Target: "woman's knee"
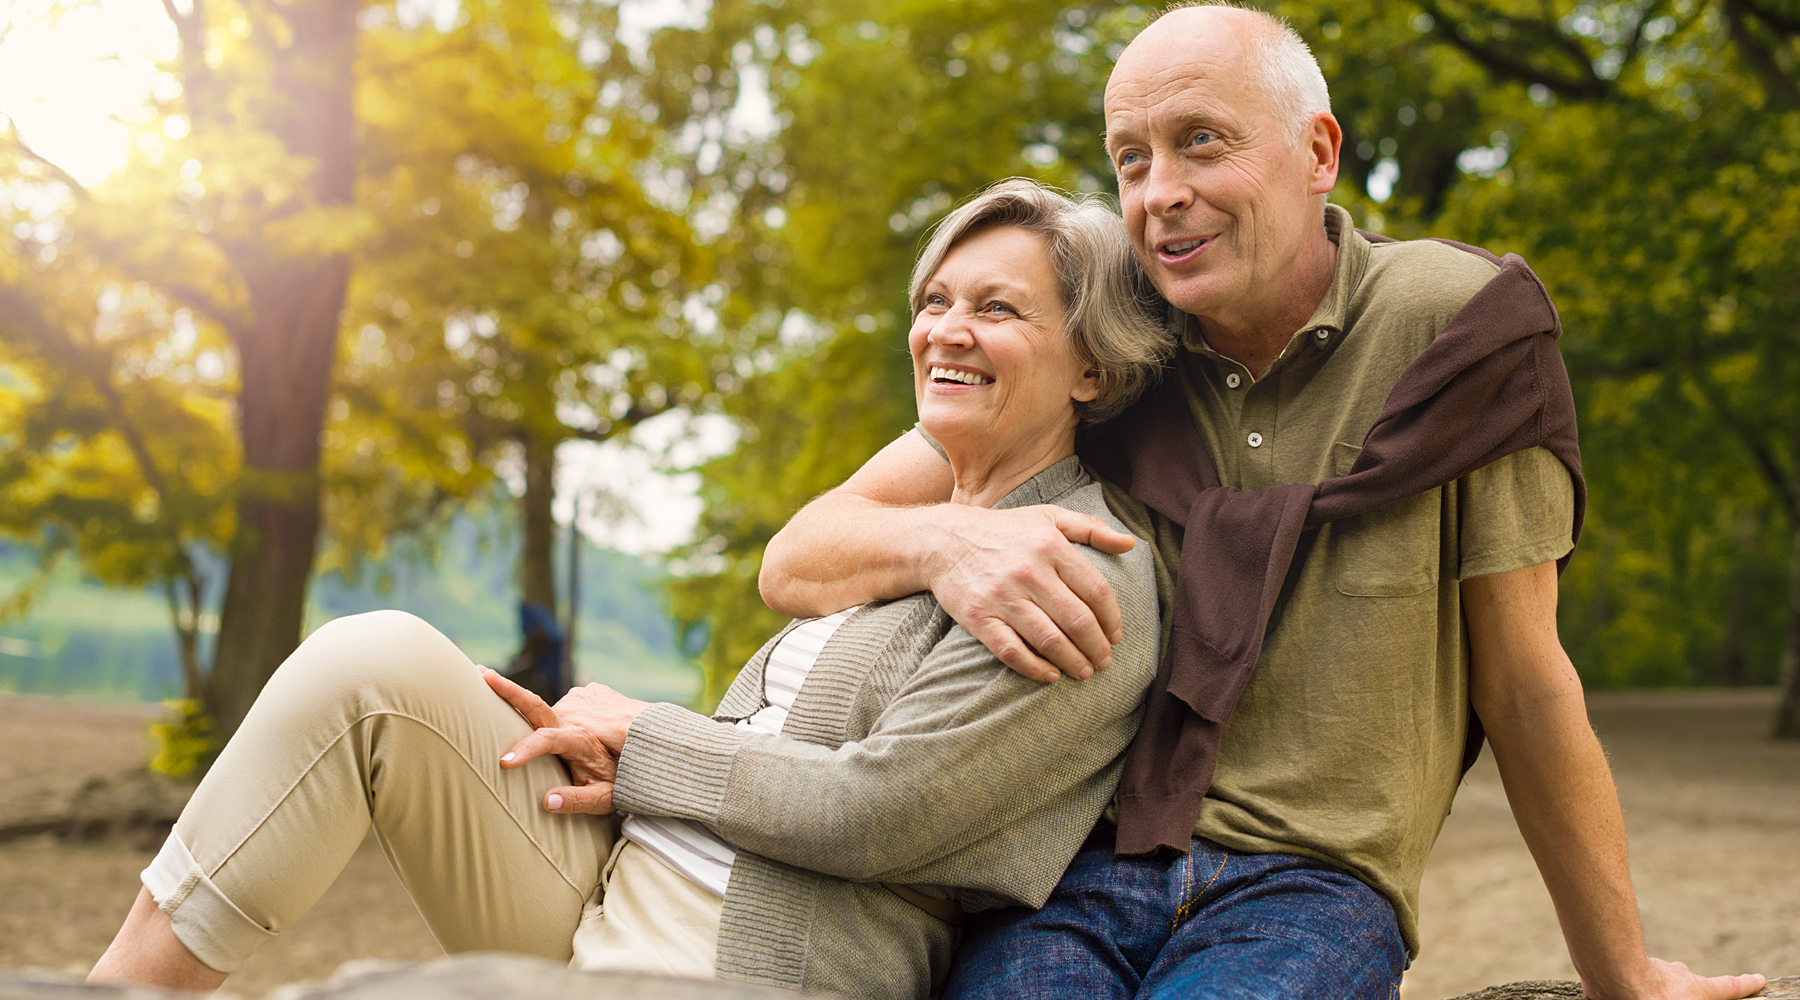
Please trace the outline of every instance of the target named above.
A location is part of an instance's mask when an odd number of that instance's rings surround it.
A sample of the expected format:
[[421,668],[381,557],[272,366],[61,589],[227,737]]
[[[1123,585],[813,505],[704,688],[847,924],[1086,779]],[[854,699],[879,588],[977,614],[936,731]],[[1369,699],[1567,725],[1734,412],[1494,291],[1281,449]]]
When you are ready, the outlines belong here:
[[417,616],[398,610],[383,610],[337,618],[317,628],[285,662],[270,681],[268,689],[296,696],[295,687],[335,701],[347,697],[365,700],[414,696],[437,697],[455,690],[458,681],[478,680],[475,667],[446,636]]

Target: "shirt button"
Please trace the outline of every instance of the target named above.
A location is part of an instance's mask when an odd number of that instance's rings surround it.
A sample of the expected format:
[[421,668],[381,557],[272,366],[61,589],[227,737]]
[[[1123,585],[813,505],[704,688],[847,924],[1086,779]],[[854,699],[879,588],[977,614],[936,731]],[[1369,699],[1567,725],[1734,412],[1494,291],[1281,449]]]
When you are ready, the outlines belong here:
[[1238,388],[1241,384],[1241,376],[1237,373],[1227,373],[1225,380],[1228,387],[1234,389]]
[[1330,331],[1327,329],[1322,328],[1317,330],[1315,336],[1321,342],[1329,341]]
[[1257,448],[1261,446],[1263,442],[1263,436],[1257,432],[1252,432],[1248,435],[1247,442],[1250,448]]

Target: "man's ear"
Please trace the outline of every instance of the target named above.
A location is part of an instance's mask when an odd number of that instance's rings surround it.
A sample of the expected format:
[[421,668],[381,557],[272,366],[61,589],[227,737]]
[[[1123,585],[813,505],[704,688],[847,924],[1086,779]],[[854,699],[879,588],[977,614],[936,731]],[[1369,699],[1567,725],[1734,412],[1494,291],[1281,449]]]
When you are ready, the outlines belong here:
[[1315,115],[1310,132],[1302,140],[1307,144],[1311,168],[1311,182],[1309,188],[1311,194],[1329,194],[1335,185],[1339,169],[1339,159],[1342,140],[1342,129],[1333,115],[1327,111]]

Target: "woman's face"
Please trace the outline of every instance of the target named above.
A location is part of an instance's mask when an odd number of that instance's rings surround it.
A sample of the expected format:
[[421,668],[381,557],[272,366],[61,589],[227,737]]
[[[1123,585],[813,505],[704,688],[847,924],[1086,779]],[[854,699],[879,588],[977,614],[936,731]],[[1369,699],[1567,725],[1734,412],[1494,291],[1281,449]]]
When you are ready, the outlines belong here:
[[1033,232],[1011,225],[982,229],[956,243],[924,288],[922,310],[915,316],[909,336],[920,422],[933,436],[950,447],[957,443],[978,445],[977,450],[1006,452],[1049,442],[1051,436],[1072,431],[1078,421],[1072,400],[1093,400],[1098,389],[1073,354],[1065,328],[1066,313],[1046,241]]

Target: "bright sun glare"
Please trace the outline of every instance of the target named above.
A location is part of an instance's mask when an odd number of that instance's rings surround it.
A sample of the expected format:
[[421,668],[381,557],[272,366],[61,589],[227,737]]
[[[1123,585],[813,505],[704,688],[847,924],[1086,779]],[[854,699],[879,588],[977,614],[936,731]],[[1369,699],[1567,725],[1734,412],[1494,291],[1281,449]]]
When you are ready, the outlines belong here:
[[9,0],[0,27],[0,114],[10,118],[19,135],[38,153],[65,169],[84,185],[101,181],[125,162],[137,127],[148,115],[147,103],[153,95],[170,96],[175,83],[158,69],[159,63],[176,55],[176,35],[158,0],[105,0],[76,4],[45,0]]
[[[177,56],[177,35],[158,0],[8,0],[0,19],[0,113],[36,153],[58,165],[84,185],[98,184],[125,164],[133,144],[151,120],[150,101],[178,97],[178,83],[158,67]],[[560,472],[574,491],[604,495],[630,482],[637,522],[590,514],[584,529],[598,541],[628,551],[661,551],[688,538],[700,511],[695,475],[665,476],[639,450],[573,441]],[[628,44],[660,25],[692,21],[694,0],[628,0],[622,7]],[[695,454],[675,460],[676,466],[688,466],[729,449],[736,438],[726,421],[701,417]],[[455,20],[456,0],[399,0],[402,19],[433,20],[443,29]],[[573,501],[564,496],[558,518],[566,523]],[[765,103],[757,109],[763,119],[771,118]],[[188,0],[174,0],[178,9],[187,9]]]

